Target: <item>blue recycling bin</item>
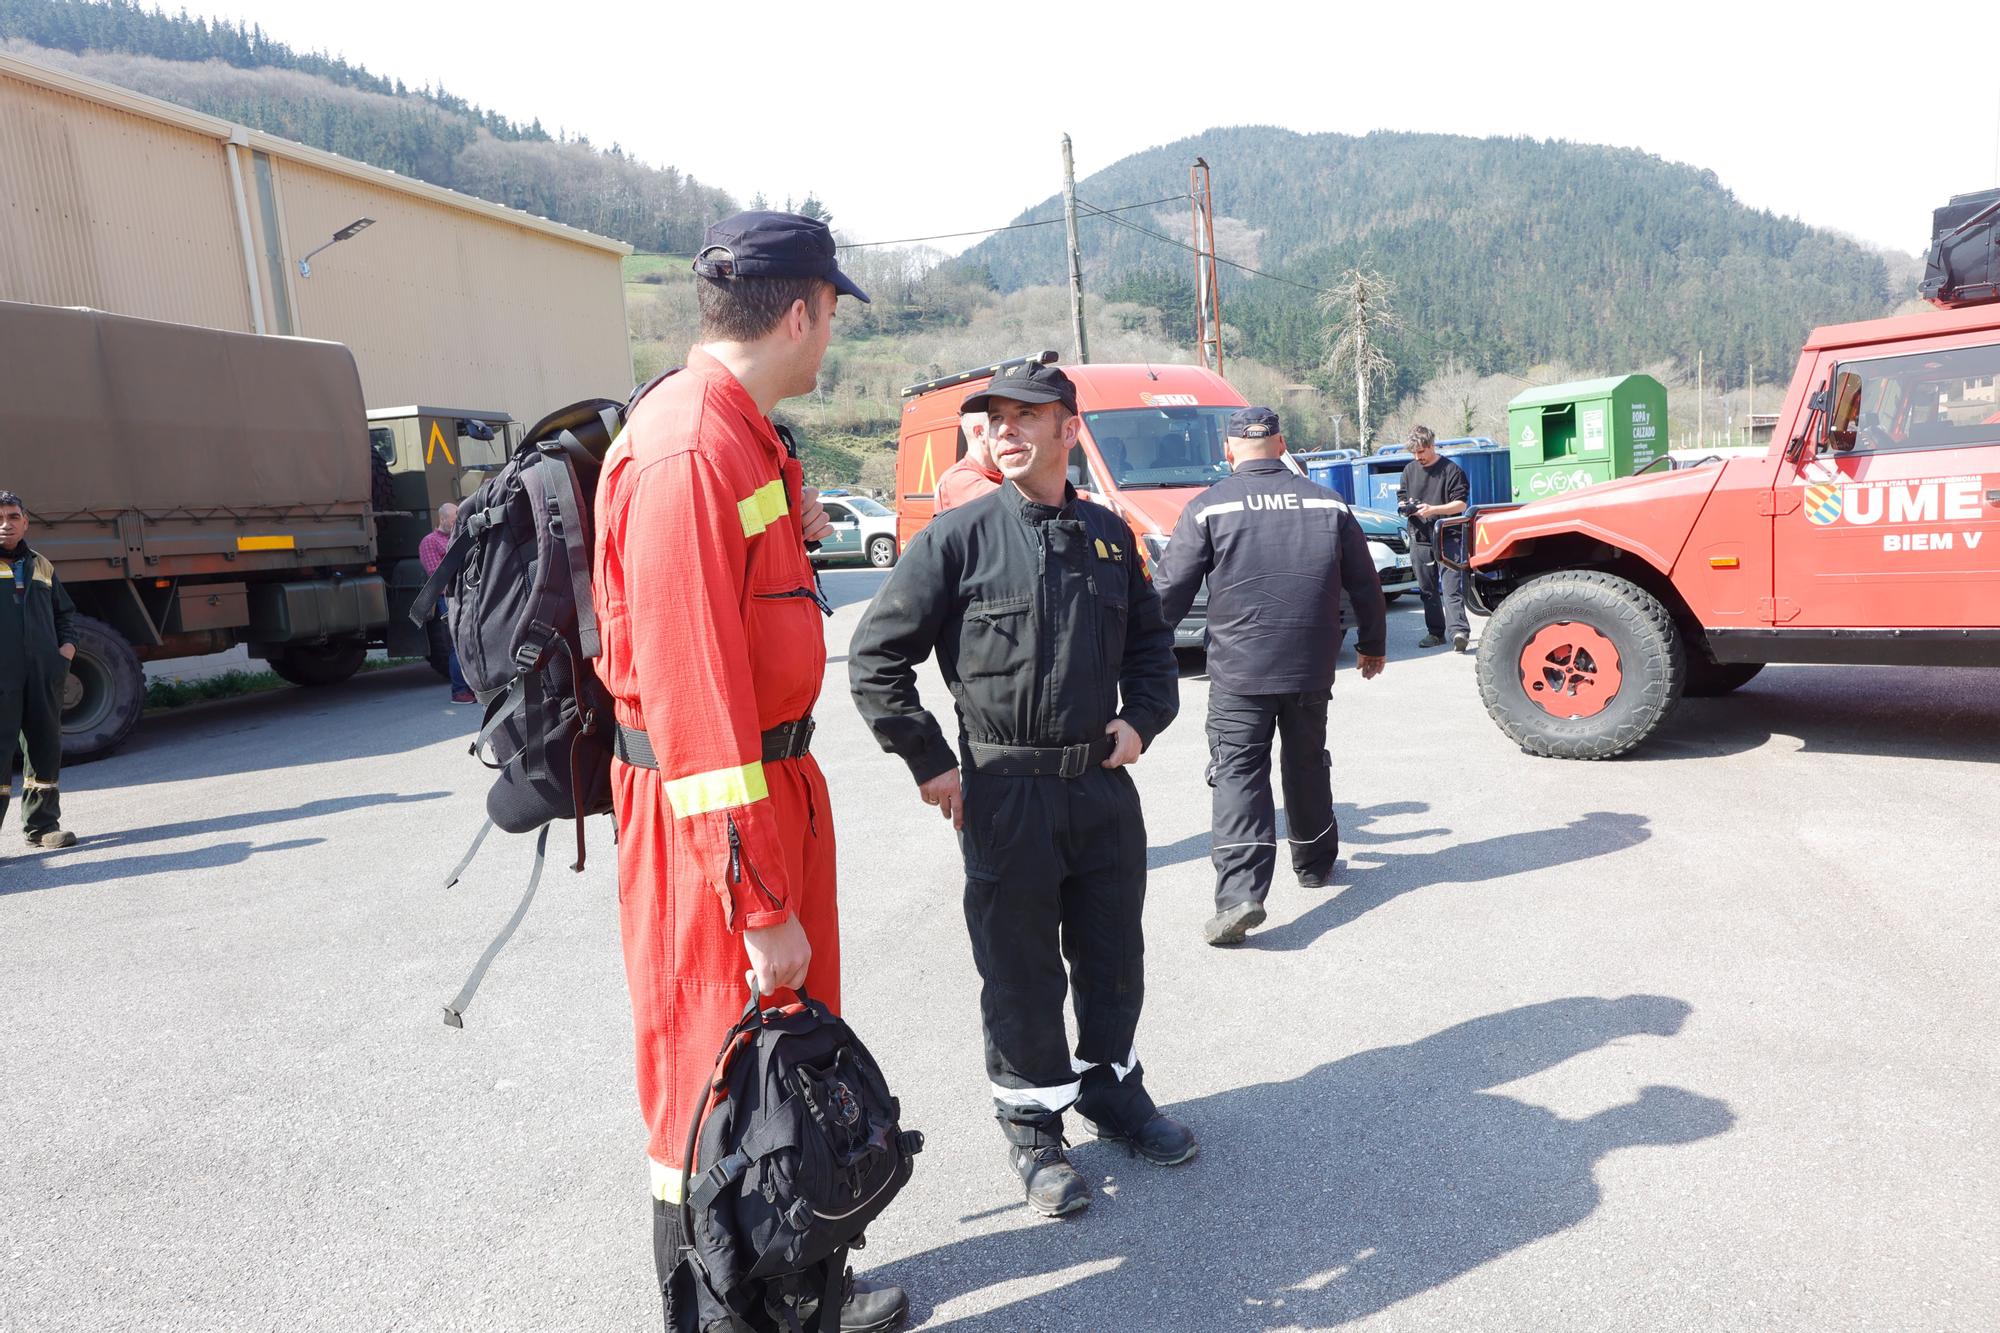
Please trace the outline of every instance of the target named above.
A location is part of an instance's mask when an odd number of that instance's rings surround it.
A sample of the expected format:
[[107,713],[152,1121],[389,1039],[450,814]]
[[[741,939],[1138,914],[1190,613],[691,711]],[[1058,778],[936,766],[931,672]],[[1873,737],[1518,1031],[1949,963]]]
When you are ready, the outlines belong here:
[[[1511,455],[1509,448],[1486,437],[1462,437],[1437,441],[1440,454],[1454,460],[1467,474],[1470,504],[1474,507],[1512,502]],[[1391,445],[1355,464],[1357,504],[1394,513],[1402,474],[1411,457],[1405,445]]]
[[1303,453],[1294,456],[1305,468],[1308,479],[1339,494],[1349,504],[1355,503],[1353,462],[1361,457],[1358,450],[1344,448]]

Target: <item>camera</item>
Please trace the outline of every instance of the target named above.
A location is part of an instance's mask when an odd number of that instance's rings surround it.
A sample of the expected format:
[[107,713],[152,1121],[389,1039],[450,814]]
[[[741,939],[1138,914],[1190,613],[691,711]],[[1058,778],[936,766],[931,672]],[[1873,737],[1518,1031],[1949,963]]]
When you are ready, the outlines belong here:
[[1396,493],[1397,499],[1396,513],[1406,518],[1414,518],[1419,507],[1419,503],[1411,499],[1407,488],[1399,488]]

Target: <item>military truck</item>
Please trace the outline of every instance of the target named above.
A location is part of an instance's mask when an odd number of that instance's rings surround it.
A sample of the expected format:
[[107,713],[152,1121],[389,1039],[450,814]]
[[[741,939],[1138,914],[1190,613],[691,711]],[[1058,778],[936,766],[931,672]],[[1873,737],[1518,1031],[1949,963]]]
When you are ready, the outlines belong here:
[[106,753],[130,735],[143,712],[145,661],[218,653],[242,645],[290,682],[318,686],[342,681],[358,670],[371,646],[444,665],[442,651],[404,615],[423,581],[415,553],[437,504],[469,493],[519,433],[504,413],[407,408],[369,414],[350,351],[336,343],[235,333],[78,309],[0,302],[0,484],[19,492],[30,508],[32,545],[51,560],[78,607],[77,649],[64,699],[64,756],[75,761]]

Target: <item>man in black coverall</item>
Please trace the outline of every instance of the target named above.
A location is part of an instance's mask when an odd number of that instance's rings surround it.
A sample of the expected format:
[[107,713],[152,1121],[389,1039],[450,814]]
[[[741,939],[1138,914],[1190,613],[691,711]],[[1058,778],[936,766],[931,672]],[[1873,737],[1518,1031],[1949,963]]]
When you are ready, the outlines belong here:
[[[1178,680],[1170,632],[1128,526],[1113,511],[1079,499],[1065,479],[1066,460],[1079,432],[1074,385],[1055,366],[1011,366],[963,403],[963,411],[988,413],[994,461],[1006,479],[998,491],[939,515],[914,539],[863,618],[850,648],[850,681],[857,705],[883,748],[906,760],[923,796],[958,828],[966,875],[964,909],[979,972],[987,1067],[995,1104],[1030,1205],[1047,1216],[1070,1214],[1089,1206],[1090,1190],[1063,1153],[1062,1112],[1073,1103],[1094,1133],[1163,1166],[1184,1163],[1197,1153],[1192,1133],[1154,1107],[1133,1044],[1143,996],[1142,912],[1146,878],[1146,839],[1137,788],[1124,770],[1178,711]],[[934,652],[957,705],[963,768],[916,692],[915,667]],[[1063,999],[1072,988],[1079,1036],[1073,1058],[1065,1037]]]
[[0,821],[4,819],[10,796],[12,767],[18,742],[25,742],[26,758],[22,812],[23,831],[29,844],[53,849],[74,846],[75,836],[59,828],[62,690],[74,652],[74,606],[49,560],[27,546],[28,516],[20,496],[0,489]]
[[1210,784],[1213,789],[1212,861],[1217,874],[1216,913],[1203,930],[1210,945],[1234,946],[1263,921],[1276,858],[1277,836],[1269,773],[1273,731],[1283,739],[1281,768],[1293,868],[1302,887],[1330,884],[1339,847],[1325,737],[1334,663],[1342,636],[1340,596],[1345,588],[1358,621],[1356,650],[1363,679],[1374,678],[1385,666],[1386,607],[1364,533],[1342,500],[1286,468],[1279,418],[1268,408],[1250,407],[1232,414],[1224,447],[1235,472],[1186,505],[1167,546],[1159,588],[1164,616],[1171,626],[1186,616],[1205,577],[1208,582]]
[[1433,430],[1420,424],[1409,433],[1408,444],[1412,459],[1405,467],[1400,481],[1412,543],[1412,558],[1428,633],[1417,643],[1420,649],[1441,646],[1448,636],[1455,652],[1465,653],[1469,646],[1469,623],[1464,601],[1462,572],[1440,562],[1435,555],[1435,527],[1438,519],[1465,513],[1469,502],[1469,480],[1458,464],[1438,453]]

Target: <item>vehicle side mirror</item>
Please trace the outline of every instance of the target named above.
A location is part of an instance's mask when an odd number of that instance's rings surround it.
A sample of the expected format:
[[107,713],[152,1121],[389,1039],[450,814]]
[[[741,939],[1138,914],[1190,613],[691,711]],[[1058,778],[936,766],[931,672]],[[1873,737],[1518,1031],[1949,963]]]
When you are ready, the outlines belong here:
[[1861,411],[1862,379],[1857,372],[1843,371],[1836,375],[1830,394],[1830,407],[1826,414],[1825,442],[1835,451],[1845,452],[1853,449],[1857,441],[1857,429]]

